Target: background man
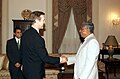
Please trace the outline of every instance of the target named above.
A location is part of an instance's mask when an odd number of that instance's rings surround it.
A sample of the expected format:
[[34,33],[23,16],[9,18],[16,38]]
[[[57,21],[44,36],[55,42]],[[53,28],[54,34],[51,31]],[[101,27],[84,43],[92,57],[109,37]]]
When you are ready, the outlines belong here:
[[23,79],[22,73],[21,70],[21,65],[20,50],[19,51],[20,44],[20,40],[22,33],[21,29],[18,27],[17,26],[14,30],[14,38],[8,40],[7,42],[6,49],[6,53],[8,57],[9,61],[9,70],[11,78],[12,79]]

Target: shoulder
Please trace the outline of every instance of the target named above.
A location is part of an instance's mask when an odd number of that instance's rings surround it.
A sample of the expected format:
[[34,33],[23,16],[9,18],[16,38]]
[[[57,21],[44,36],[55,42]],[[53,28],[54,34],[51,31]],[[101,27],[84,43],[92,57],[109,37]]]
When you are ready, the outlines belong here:
[[95,34],[91,34],[89,37],[89,39],[88,37],[86,41],[87,43],[87,44],[91,46],[92,45],[99,45],[99,44],[95,36],[93,35]]
[[95,34],[91,34],[89,38],[87,39],[89,43],[93,43],[94,42],[98,43],[98,42],[95,36],[93,35]]
[[34,29],[31,27],[25,31],[22,35],[23,36],[29,35],[30,36],[36,33]]
[[7,40],[7,43],[5,44],[9,45],[13,45],[15,42],[15,38],[14,38]]
[[97,49],[95,48],[99,49],[100,46],[99,45],[98,41],[95,39],[91,39],[88,44],[87,46],[92,49]]
[[7,40],[7,42],[10,42],[15,40],[15,38],[10,38],[12,39]]
[[96,39],[92,39],[88,42],[91,44],[99,44],[97,40]]

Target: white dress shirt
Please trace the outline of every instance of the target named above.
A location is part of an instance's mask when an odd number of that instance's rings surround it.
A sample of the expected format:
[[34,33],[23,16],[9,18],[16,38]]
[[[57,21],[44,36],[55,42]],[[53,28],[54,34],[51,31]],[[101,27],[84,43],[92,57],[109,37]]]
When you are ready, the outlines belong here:
[[39,34],[39,29],[37,28],[35,28],[32,24],[32,26]]
[[20,37],[19,40],[16,36],[15,39],[18,44],[18,40],[20,45]]

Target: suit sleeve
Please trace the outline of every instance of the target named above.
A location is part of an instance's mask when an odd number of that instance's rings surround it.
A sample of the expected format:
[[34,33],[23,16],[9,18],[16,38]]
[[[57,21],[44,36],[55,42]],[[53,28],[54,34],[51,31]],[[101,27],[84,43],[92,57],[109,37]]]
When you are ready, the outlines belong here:
[[35,45],[35,49],[39,56],[42,61],[49,64],[59,64],[60,62],[60,58],[58,57],[53,57],[49,56],[47,51],[45,47],[45,43],[43,38],[41,39],[37,38],[40,40],[36,40]]
[[[10,41],[7,41],[6,48],[6,53],[8,58],[10,62],[14,64],[18,62],[20,63],[19,55],[18,54],[18,50],[17,52],[15,48],[13,49],[11,45]],[[13,52],[13,50],[14,50],[14,51]],[[15,52],[15,53],[14,54],[14,52]]]
[[14,65],[15,63],[14,59],[15,60],[12,56],[11,49],[11,47],[9,41],[7,41],[6,48],[6,53],[10,62],[12,62]]
[[76,59],[76,57],[74,56],[70,57],[68,57],[67,65],[70,65],[75,63]]

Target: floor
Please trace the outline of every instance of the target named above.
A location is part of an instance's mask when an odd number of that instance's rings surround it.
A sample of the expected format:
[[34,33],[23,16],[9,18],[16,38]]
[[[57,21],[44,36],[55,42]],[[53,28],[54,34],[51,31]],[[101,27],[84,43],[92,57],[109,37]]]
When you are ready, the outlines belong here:
[[[116,78],[113,73],[113,69],[110,69],[109,75],[109,79],[120,79],[120,68],[117,68],[116,73]],[[98,62],[98,65],[99,69],[103,71],[104,73],[105,71],[105,67],[104,63],[100,62]],[[103,75],[104,75],[106,79],[107,79],[106,76],[105,72]]]
[[[120,79],[120,73],[117,73],[115,78],[113,73],[110,73],[110,75],[109,75],[109,79]],[[106,75],[104,74],[104,75]],[[106,77],[106,76],[105,77]]]

